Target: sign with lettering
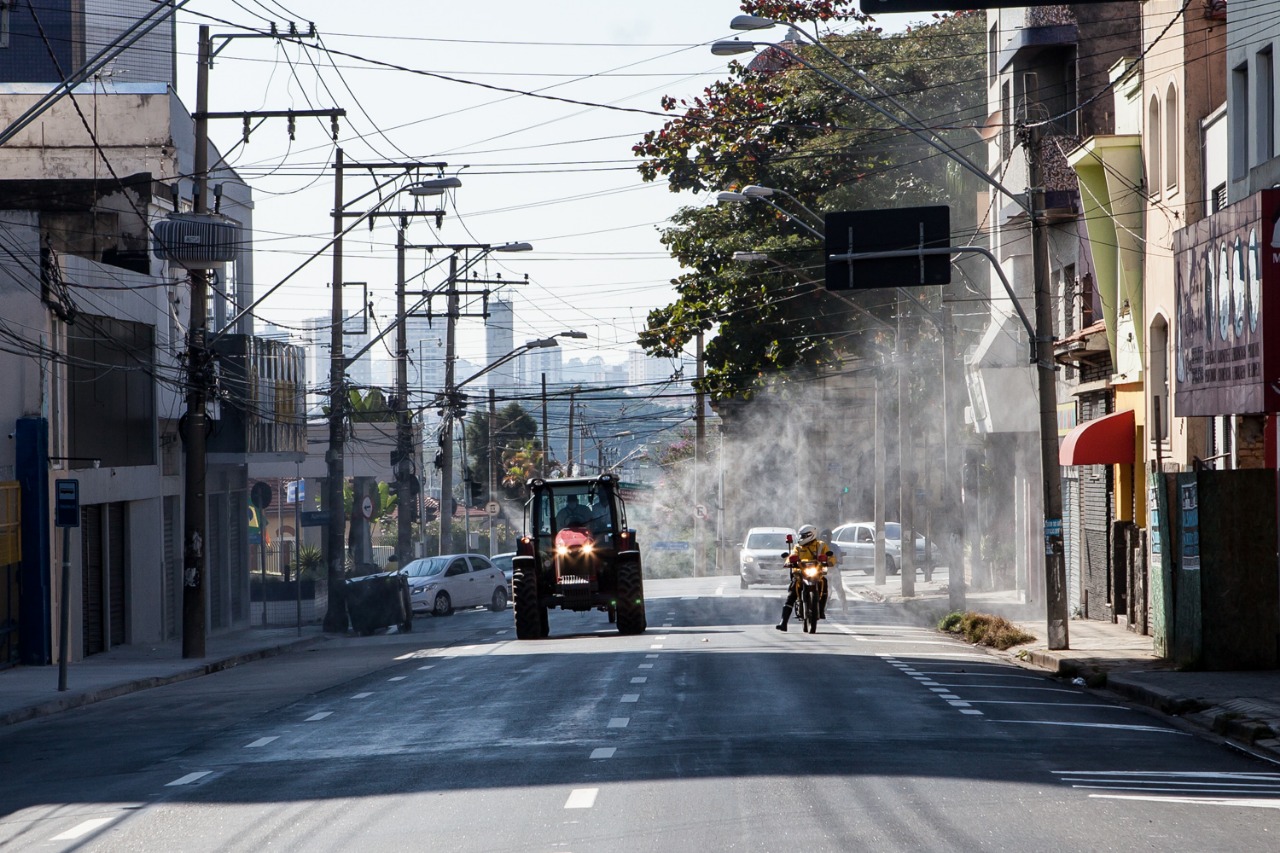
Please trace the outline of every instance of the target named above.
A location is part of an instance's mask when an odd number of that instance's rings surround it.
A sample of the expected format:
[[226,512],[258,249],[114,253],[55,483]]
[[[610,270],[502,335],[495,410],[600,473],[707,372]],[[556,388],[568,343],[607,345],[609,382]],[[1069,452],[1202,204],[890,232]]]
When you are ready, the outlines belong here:
[[1280,390],[1265,379],[1280,376],[1280,299],[1266,297],[1268,289],[1280,288],[1280,190],[1264,190],[1174,234],[1177,286],[1174,414],[1181,417],[1250,414],[1280,411]]

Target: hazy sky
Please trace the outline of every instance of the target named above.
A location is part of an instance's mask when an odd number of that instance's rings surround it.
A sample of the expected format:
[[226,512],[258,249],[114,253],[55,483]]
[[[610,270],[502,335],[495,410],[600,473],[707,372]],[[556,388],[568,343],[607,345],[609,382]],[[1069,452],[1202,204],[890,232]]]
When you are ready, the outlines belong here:
[[[438,231],[430,218],[418,218],[409,227],[410,244],[530,241],[533,253],[491,256],[481,275],[529,281],[506,289],[516,293],[516,343],[568,329],[585,330],[590,340],[565,342],[565,357],[600,355],[610,362],[625,360],[649,309],[671,301],[670,279],[680,272],[657,240],[662,223],[681,205],[712,203],[710,198],[671,194],[663,183],[643,184],[630,148],[646,131],[662,125],[661,96],[693,96],[725,72],[726,60],[710,55],[710,42],[732,35],[727,23],[739,10],[732,0],[654,0],[638,5],[562,0],[548,5],[499,0],[465,3],[422,0],[307,0],[197,0],[179,17],[179,92],[194,109],[196,26],[208,22],[215,34],[243,31],[233,26],[318,28],[310,49],[260,38],[222,42],[210,79],[211,111],[344,108],[339,141],[347,161],[444,161],[464,185],[444,199],[449,213]],[[213,121],[210,136],[256,192],[256,281],[259,293],[286,275],[332,236],[333,150],[327,120],[301,119],[291,143],[284,119],[271,119],[242,144],[240,121]],[[345,280],[369,282],[378,325],[394,317],[395,231],[384,219],[372,231],[362,226],[345,239]],[[331,262],[326,252],[262,305],[258,316],[288,328],[329,310]],[[432,288],[445,280],[441,267],[415,279],[432,261],[423,251],[409,252],[410,289]],[[483,361],[482,321],[465,319],[460,326],[460,357]],[[371,180],[347,172],[343,196],[352,200],[372,187]],[[779,40],[783,31],[759,33],[761,40]],[[538,98],[506,89],[564,99]]]

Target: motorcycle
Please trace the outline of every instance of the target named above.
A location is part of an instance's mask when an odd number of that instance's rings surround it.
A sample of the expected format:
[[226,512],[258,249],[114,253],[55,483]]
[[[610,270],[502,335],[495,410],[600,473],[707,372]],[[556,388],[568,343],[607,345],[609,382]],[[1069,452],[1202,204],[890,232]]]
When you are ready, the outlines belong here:
[[812,560],[803,560],[792,566],[793,574],[793,581],[800,584],[796,601],[796,605],[805,633],[817,633],[817,622],[821,617],[821,603],[822,591],[826,582],[827,566],[824,561]]

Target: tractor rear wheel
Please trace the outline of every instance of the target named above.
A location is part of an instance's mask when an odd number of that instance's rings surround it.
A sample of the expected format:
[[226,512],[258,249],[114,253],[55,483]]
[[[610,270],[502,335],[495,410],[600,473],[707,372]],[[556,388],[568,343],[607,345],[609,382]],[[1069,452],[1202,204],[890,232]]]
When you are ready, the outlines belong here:
[[519,640],[539,639],[546,636],[545,617],[545,608],[539,607],[536,572],[532,571],[517,570],[513,575],[513,604],[516,635]]
[[620,634],[636,634],[643,633],[647,627],[643,591],[643,583],[640,562],[629,560],[618,564],[616,573],[617,581],[617,626]]

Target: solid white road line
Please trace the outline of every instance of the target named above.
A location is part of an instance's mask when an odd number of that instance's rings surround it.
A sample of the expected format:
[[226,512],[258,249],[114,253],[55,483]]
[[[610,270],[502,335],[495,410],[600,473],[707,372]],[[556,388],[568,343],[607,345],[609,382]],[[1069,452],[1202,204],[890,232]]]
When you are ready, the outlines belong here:
[[166,787],[171,786],[182,786],[190,784],[210,774],[213,771],[197,771],[185,775],[171,782],[166,784]]
[[50,840],[73,840],[83,836],[114,820],[114,817],[98,818],[87,820],[64,832],[55,836]]
[[1098,794],[1090,794],[1089,798],[1124,800],[1131,800],[1185,804],[1228,806],[1235,807],[1280,809],[1280,800],[1255,799],[1247,798],[1211,798],[1191,797],[1128,795]]
[[260,748],[269,744],[280,737],[278,736],[265,736],[247,744],[245,748]]
[[609,720],[607,727],[609,728],[626,728],[629,723],[629,717],[614,717]]
[[588,809],[593,807],[599,788],[583,788],[581,789],[574,789],[570,794],[564,806],[565,809]]
[[324,719],[331,715],[334,712],[328,711],[321,711],[323,712],[318,712],[305,720],[307,722],[312,722]]
[[1191,737],[1190,734],[1166,727],[1123,724],[1091,723],[1081,722],[1021,720],[992,720],[997,723],[1072,727],[1092,728],[1150,732]]
[[612,747],[601,747],[593,750],[590,756],[591,759],[605,759],[612,758],[616,751],[616,748]]

